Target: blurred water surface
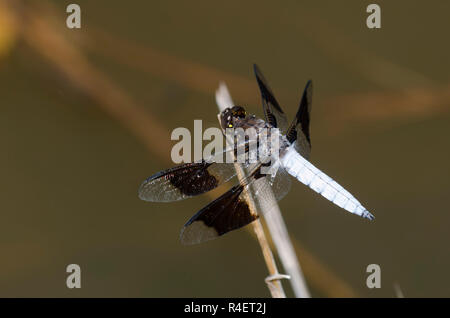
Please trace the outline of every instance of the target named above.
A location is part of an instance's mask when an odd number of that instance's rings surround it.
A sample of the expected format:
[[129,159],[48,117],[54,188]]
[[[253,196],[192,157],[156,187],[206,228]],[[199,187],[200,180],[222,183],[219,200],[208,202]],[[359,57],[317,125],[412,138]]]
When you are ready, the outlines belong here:
[[[398,283],[406,297],[450,296],[448,269],[450,265],[448,225],[450,221],[448,204],[450,151],[448,147],[450,94],[448,1],[378,1],[382,9],[382,29],[368,30],[365,23],[367,1],[316,1],[283,1],[172,2],[78,1],[82,9],[82,29],[65,29],[65,8],[71,1],[55,1],[23,2],[25,6],[37,6],[53,17],[52,24],[89,64],[152,116],[153,124],[165,129],[157,149],[171,149],[170,132],[177,127],[193,128],[193,119],[204,119],[204,127],[217,126],[214,89],[224,76],[237,104],[245,104],[250,112],[262,115],[258,90],[251,71],[252,62],[260,65],[289,118],[294,116],[306,79],[314,79],[312,126],[312,162],[345,186],[377,217],[373,223],[345,213],[297,182],[280,204],[291,235],[361,297],[395,297],[393,283]],[[137,198],[137,188],[144,178],[171,165],[168,151],[161,156],[149,150],[125,124],[99,106],[100,102],[78,87],[51,62],[21,38],[20,25],[28,22],[20,17],[15,28],[7,29],[13,40],[0,56],[0,86],[1,106],[0,127],[2,179],[0,183],[0,252],[0,296],[115,297],[210,297],[270,296],[263,280],[267,273],[259,247],[246,230],[235,231],[217,240],[196,246],[182,246],[177,239],[183,223],[210,200],[207,196],[170,204],[142,202]],[[74,262],[82,267],[82,289],[67,290],[65,267]],[[376,291],[365,288],[367,264],[381,264],[382,288]],[[306,275],[314,297],[330,296],[314,285]],[[104,86],[94,88],[111,94]]]

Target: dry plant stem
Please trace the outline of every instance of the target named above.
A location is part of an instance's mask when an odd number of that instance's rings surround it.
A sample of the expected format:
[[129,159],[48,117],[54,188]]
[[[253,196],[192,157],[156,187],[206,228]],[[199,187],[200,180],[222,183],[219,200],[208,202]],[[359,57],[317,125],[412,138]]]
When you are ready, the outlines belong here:
[[394,285],[393,285],[395,293],[397,298],[405,298],[402,290],[399,284],[398,283],[394,283]]
[[310,294],[306,282],[293,246],[287,231],[285,223],[283,219],[278,205],[274,205],[271,210],[264,214],[264,216],[266,223],[279,256],[282,261],[283,267],[286,273],[290,276],[290,280],[295,296],[299,298],[309,298]]
[[[263,254],[270,276],[277,276],[279,275],[275,260],[268,241],[265,235],[263,227],[259,219],[258,219],[251,223],[251,225],[256,235],[258,241],[261,247]],[[271,294],[273,298],[287,298],[281,284],[278,280],[266,281],[267,285]],[[250,210],[252,214],[258,214],[256,208],[254,201],[247,189],[244,189],[244,194]],[[245,177],[244,169],[239,163],[235,163],[234,166],[235,167],[238,179],[241,180]],[[219,110],[223,110],[221,108],[222,103],[218,102]],[[220,124],[220,115],[218,115],[219,121]],[[228,145],[228,139],[227,142]]]
[[[252,226],[262,250],[265,261],[270,275],[269,277],[278,277],[279,275],[275,260],[268,241],[265,235],[263,227],[260,220],[256,219],[251,225]],[[222,111],[227,107],[232,106],[232,99],[223,83],[216,93],[216,100],[219,110]],[[266,279],[266,283],[273,298],[287,298],[279,280],[275,279],[269,280]],[[246,187],[244,191],[245,198],[249,206],[249,208],[252,214],[258,215],[254,199]],[[234,166],[239,180],[245,179],[245,172],[243,167],[239,163],[235,163]],[[227,139],[226,141],[227,145],[231,143],[231,141]],[[220,115],[219,113],[218,118],[220,125]]]
[[[274,275],[278,275],[278,271],[276,265],[270,246],[265,236],[263,227],[260,220],[255,220],[257,221],[252,222],[252,226],[262,250],[266,264],[269,270],[269,273],[274,273]],[[279,280],[268,281],[266,280],[267,285],[273,298],[286,298],[286,296],[282,286]]]
[[[275,260],[268,241],[265,235],[263,227],[260,220],[258,219],[251,223],[251,225],[256,235],[258,241],[261,247],[265,261],[269,271],[270,275],[275,277],[279,275]],[[271,281],[266,281],[273,298],[286,298],[285,293],[279,280],[275,280]],[[250,210],[253,214],[257,214],[256,206],[252,197],[246,188],[245,191],[246,201],[248,202]],[[241,165],[236,163],[235,166],[237,174],[239,181],[245,177],[244,171]]]
[[[285,270],[290,277],[290,281],[296,297],[301,298],[309,298],[310,296],[302,271],[290,239],[278,205],[272,192],[266,194],[271,198],[266,198],[267,202],[271,202],[270,206],[261,206],[261,211],[264,215],[268,228],[277,251]],[[225,84],[221,83],[216,93],[216,99],[220,110],[233,105],[232,99]],[[250,201],[259,199],[257,198],[251,198],[249,195]],[[259,227],[261,224],[258,219]],[[254,204],[252,201],[253,207],[254,209]]]

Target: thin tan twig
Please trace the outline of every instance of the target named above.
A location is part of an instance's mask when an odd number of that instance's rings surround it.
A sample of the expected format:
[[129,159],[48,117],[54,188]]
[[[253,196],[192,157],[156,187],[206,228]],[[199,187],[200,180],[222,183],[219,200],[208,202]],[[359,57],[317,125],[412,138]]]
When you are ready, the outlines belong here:
[[[294,249],[278,205],[272,191],[269,191],[263,195],[266,195],[265,202],[271,202],[267,205],[259,205],[261,210],[264,214],[265,219],[271,236],[284,268],[289,275],[291,285],[296,296],[302,298],[308,298],[310,295]],[[225,84],[221,83],[216,93],[216,100],[221,111],[228,107],[233,107],[232,99]],[[258,236],[264,236],[263,228],[259,220],[254,224],[255,233],[256,231]],[[254,201],[259,198],[253,198],[247,192],[248,200],[251,204],[252,211],[257,214],[257,211]],[[266,282],[272,282],[281,276],[276,273],[271,273],[271,279]],[[242,179],[242,167],[236,163],[238,174]],[[262,243],[267,244],[265,237]],[[264,178],[263,182],[268,182]]]
[[394,283],[394,290],[397,298],[404,298],[404,295],[402,290],[399,284],[398,283]]
[[[259,218],[252,222],[251,224],[263,253],[264,259],[270,275],[269,277],[280,277],[272,251],[271,251],[269,243],[265,235],[263,227]],[[233,106],[231,98],[225,85],[221,84],[216,92],[216,101],[220,112],[224,110],[225,108]],[[278,279],[273,279],[269,280],[265,280],[273,298],[285,298],[286,296],[282,286]],[[244,195],[249,207],[250,212],[254,215],[258,215],[257,209],[254,200],[258,198],[253,198],[247,187],[244,190]],[[237,161],[234,165],[239,182],[245,178],[245,173],[244,169]],[[232,141],[226,139],[227,145],[231,145]],[[220,125],[220,115],[219,113],[218,118]]]

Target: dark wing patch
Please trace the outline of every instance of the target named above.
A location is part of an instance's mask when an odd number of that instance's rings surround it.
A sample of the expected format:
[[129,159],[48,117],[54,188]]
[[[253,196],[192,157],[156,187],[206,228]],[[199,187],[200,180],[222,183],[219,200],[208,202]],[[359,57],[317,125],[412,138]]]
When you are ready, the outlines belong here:
[[[273,195],[268,175],[262,174],[261,169],[264,165],[260,164],[250,171],[253,171],[237,185],[209,204],[192,217],[185,225],[182,230],[180,238],[183,244],[195,244],[214,239],[228,232],[242,227],[252,222],[258,218],[257,214],[251,212],[243,189],[247,189],[253,198],[257,211],[267,211],[271,209],[271,205],[284,196],[289,188],[291,184],[284,184],[287,188],[281,187]],[[282,173],[285,171],[278,171],[275,181],[280,187],[287,175]]]
[[192,217],[185,225],[182,230],[180,237],[182,243],[187,245],[196,244],[216,238],[228,232],[242,227],[256,220],[259,217],[251,212],[248,205],[243,195],[244,185],[241,184],[234,187],[218,198],[209,204]]
[[273,126],[279,128],[282,133],[286,132],[287,124],[287,120],[286,116],[282,110],[280,106],[276,100],[263,75],[258,66],[254,63],[254,72],[261,92],[263,107],[264,112],[266,121]]
[[171,184],[175,187],[183,194],[187,196],[193,196],[212,190],[218,186],[218,179],[208,171],[208,167],[213,163],[207,164],[204,163],[195,167],[199,167],[192,170],[192,166],[188,166],[178,169],[176,173],[171,173],[166,176]]
[[294,143],[296,149],[301,155],[307,159],[309,159],[311,150],[310,127],[310,117],[312,102],[312,90],[313,86],[311,80],[309,80],[306,85],[299,107],[297,114],[287,131],[286,136],[290,143]]
[[217,187],[237,174],[232,164],[218,163],[210,163],[203,161],[199,163],[191,163],[183,164],[167,170],[158,173],[146,179],[141,185],[138,192],[140,199],[153,202],[167,202],[180,200],[207,192]]

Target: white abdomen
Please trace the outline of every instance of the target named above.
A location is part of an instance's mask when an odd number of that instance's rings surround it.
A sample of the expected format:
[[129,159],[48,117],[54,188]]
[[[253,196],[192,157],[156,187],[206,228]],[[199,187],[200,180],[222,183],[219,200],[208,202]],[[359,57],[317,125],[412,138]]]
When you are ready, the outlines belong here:
[[291,147],[290,147],[281,159],[281,163],[286,170],[294,177],[330,201],[342,208],[350,212],[372,220],[374,216],[362,206],[358,200],[336,182],[314,166]]

